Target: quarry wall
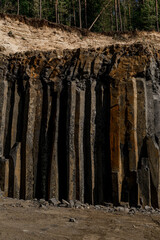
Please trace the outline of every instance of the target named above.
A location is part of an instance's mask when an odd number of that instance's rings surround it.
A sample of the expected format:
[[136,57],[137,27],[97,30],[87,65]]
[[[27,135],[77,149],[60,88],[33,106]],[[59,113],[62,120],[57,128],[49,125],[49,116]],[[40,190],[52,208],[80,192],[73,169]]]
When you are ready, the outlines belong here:
[[111,202],[117,205],[123,202],[128,202],[131,206],[142,205],[151,205],[155,207],[160,207],[160,153],[159,149],[160,137],[160,71],[159,62],[160,58],[159,51],[150,46],[138,43],[127,46],[115,45],[104,48],[48,51],[33,51],[6,55],[0,54],[0,186],[6,196],[25,199],[40,198],[48,199],[53,198],[71,200],[77,199],[92,204]]

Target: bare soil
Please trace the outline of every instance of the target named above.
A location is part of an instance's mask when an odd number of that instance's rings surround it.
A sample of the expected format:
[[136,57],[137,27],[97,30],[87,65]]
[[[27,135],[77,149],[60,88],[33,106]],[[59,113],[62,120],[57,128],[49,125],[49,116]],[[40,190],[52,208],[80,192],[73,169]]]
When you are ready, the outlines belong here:
[[24,17],[13,16],[0,14],[0,52],[6,54],[36,50],[45,51],[56,49],[60,49],[61,50],[65,49],[86,48],[94,48],[103,47],[115,44],[132,44],[137,42],[141,42],[147,44],[154,44],[155,47],[160,48],[160,33],[154,32],[138,32],[122,34],[114,34],[111,36],[107,36],[103,34],[93,33],[86,30],[81,30],[77,28],[73,28],[62,25],[57,24],[48,22],[43,20],[28,19]]
[[[38,202],[20,200],[5,198],[0,198],[0,239],[3,240],[54,240],[61,240],[65,239],[70,240],[140,240],[146,239],[151,240],[156,240],[160,239],[160,214],[143,213],[130,214],[118,212],[110,213],[106,212],[103,210],[97,210],[91,207],[90,209],[74,209],[61,207],[45,206],[39,207]],[[71,217],[76,221],[74,222],[70,222]]]

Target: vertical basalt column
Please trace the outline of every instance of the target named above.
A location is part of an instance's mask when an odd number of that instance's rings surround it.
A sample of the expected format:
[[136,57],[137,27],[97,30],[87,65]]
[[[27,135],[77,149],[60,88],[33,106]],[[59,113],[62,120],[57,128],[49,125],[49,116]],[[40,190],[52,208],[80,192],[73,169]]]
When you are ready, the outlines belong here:
[[104,139],[103,146],[103,162],[102,166],[103,180],[103,197],[104,197],[103,201],[108,202],[112,202],[112,177],[111,170],[110,151],[110,80],[108,79],[106,79],[105,83],[103,86],[103,99],[102,118],[103,123],[102,134]]
[[34,171],[34,197],[36,197],[36,190],[39,183],[37,180],[38,165],[39,153],[41,147],[39,142],[40,138],[41,123],[42,117],[42,111],[43,97],[43,93],[42,86],[41,83],[38,87],[37,92],[36,104],[35,109],[36,107],[35,120],[34,134],[33,149],[33,153]]
[[127,123],[128,145],[129,166],[129,175],[128,179],[129,191],[129,199],[130,205],[136,205],[138,200],[138,195],[137,176],[138,158],[138,154],[137,135],[137,92],[136,79],[133,78],[132,80],[128,80],[127,83]]
[[68,131],[67,138],[67,153],[68,171],[68,198],[69,200],[74,199],[76,199],[76,161],[75,144],[75,140],[74,142],[75,136],[75,119],[76,101],[76,83],[72,81],[68,87],[68,100],[67,119],[67,133]]
[[126,92],[126,82],[122,81],[120,84],[119,89],[120,87],[120,103],[119,101],[120,107],[120,120],[119,124],[120,128],[120,142],[121,160],[121,164],[122,170],[121,174],[122,180],[121,197],[121,201],[124,202],[129,202],[128,182],[127,181],[129,169],[129,165],[128,146],[128,141],[126,131]]
[[95,90],[96,86],[96,81],[92,81],[94,82],[86,82],[85,103],[85,109],[84,130],[84,170],[85,178],[84,176],[85,182],[85,186],[84,190],[85,202],[89,203],[94,204],[95,196],[95,131],[96,125],[95,127],[96,107],[96,94]]
[[4,166],[4,190],[3,188],[4,192],[4,196],[7,197],[8,197],[9,189],[9,159],[5,159]]
[[137,131],[138,151],[138,155],[139,159],[138,166],[138,203],[144,206],[149,205],[151,204],[150,183],[150,174],[148,156],[146,140],[146,134],[147,136],[146,129],[147,121],[146,110],[147,106],[146,105],[147,98],[146,97],[146,88],[145,79],[136,78],[137,90]]
[[3,192],[4,190],[4,193],[6,197],[8,196],[9,180],[9,160],[7,159],[1,159],[0,164],[0,188]]
[[83,143],[84,118],[85,92],[82,90],[77,90],[76,93],[76,103],[75,122],[75,142],[76,160],[76,199],[78,199],[82,202],[84,202],[84,162]]
[[95,203],[102,203],[104,198],[103,195],[103,170],[105,167],[104,165],[103,167],[103,163],[104,155],[103,157],[104,151],[104,133],[105,135],[104,127],[104,123],[105,119],[103,119],[103,115],[105,111],[103,108],[104,89],[103,86],[99,81],[96,86],[96,116],[95,120],[96,126],[95,145]]
[[[90,145],[91,167],[91,203],[94,204],[95,202],[95,140],[96,128],[95,124],[96,112],[96,94],[95,90],[96,86],[96,82],[94,80],[91,84],[91,107],[90,124]],[[87,99],[86,100],[87,102]]]
[[114,83],[112,82],[110,86],[111,97],[110,108],[110,155],[111,159],[112,179],[112,189],[113,203],[116,205],[120,203],[121,191],[121,181],[122,183],[121,176],[121,165],[120,146],[120,128],[119,124],[120,120],[119,105],[119,83]]
[[16,83],[15,82],[14,93],[14,99],[13,114],[12,118],[11,133],[11,149],[13,146],[17,141],[17,128],[19,128],[18,123],[18,122],[19,107],[18,107],[19,105],[20,97],[18,93],[18,89],[17,89],[18,87]]
[[7,102],[6,113],[5,126],[4,143],[4,156],[8,158],[11,148],[11,142],[12,128],[13,116],[13,112],[15,97],[15,82],[10,82],[9,80],[8,85]]
[[4,155],[4,145],[5,135],[6,119],[7,102],[8,94],[8,82],[4,79],[5,77],[5,75],[3,79],[2,77],[0,80],[0,100],[1,98],[0,105],[0,134],[1,132],[0,137],[0,157],[1,159]]
[[20,198],[20,193],[21,175],[21,143],[17,143],[12,147],[9,158],[10,180],[9,185],[10,193],[9,191],[10,196],[18,199]]
[[129,169],[131,172],[137,170],[138,159],[138,155],[137,136],[137,90],[136,81],[135,79],[131,79],[133,80],[127,82],[127,123],[129,138],[129,143],[128,147],[129,155]]
[[62,88],[60,95],[60,101],[59,118],[58,137],[58,169],[59,187],[59,199],[67,199],[68,197],[68,191],[67,189],[68,183],[67,176],[68,178],[67,167],[67,146],[66,142],[67,138],[67,117],[68,99],[68,91],[67,89],[68,87],[66,82],[64,82]]
[[48,185],[49,183],[48,197],[49,199],[53,197],[54,197],[57,199],[59,199],[59,183],[58,164],[58,138],[59,120],[60,102],[60,91],[53,93],[51,118],[50,120],[52,135],[50,141],[51,141],[50,158],[49,174],[49,178]]
[[142,157],[147,157],[145,150],[147,149],[143,149],[143,146],[145,138],[147,133],[146,132],[147,118],[146,107],[147,109],[146,102],[147,101],[146,90],[145,79],[136,78],[137,92],[137,137],[138,153],[139,159],[142,155]]
[[52,101],[51,90],[50,86],[45,83],[44,82],[43,89],[43,95],[42,114],[41,125],[39,147],[40,151],[39,149],[38,169],[37,178],[37,184],[36,197],[41,198],[48,198],[48,174],[49,160],[48,162],[49,156],[49,147],[48,137],[50,133],[49,126],[50,119],[51,115],[52,105]]
[[33,151],[34,141],[34,129],[35,123],[36,107],[36,103],[37,93],[34,86],[30,79],[30,85],[28,84],[25,95],[25,102],[24,109],[25,107],[24,114],[23,126],[22,141],[22,170],[21,191],[24,199],[32,199],[34,195],[34,175],[33,177],[34,167]]

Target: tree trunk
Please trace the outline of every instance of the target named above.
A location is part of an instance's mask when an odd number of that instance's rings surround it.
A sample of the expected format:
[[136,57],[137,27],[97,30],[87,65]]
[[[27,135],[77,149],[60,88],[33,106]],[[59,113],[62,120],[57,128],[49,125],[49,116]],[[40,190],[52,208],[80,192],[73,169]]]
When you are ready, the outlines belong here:
[[158,12],[158,0],[156,0],[156,20],[157,30],[159,33],[159,25]]
[[116,31],[118,31],[118,13],[117,4],[117,0],[115,0],[115,13],[116,27]]
[[17,0],[17,15],[19,15],[19,0]]
[[39,14],[41,20],[42,17],[42,0],[40,0],[39,3]]
[[110,0],[102,9],[101,11],[91,25],[88,30],[91,30],[94,25],[97,21],[101,15],[107,7],[112,1],[113,0]]
[[123,3],[124,16],[123,27],[124,31],[126,31],[127,27],[127,22],[126,9],[127,5],[126,7],[126,0],[124,0]]
[[121,10],[120,4],[120,0],[118,0],[118,6],[119,14],[120,28],[121,32],[123,30],[122,23]]
[[74,26],[76,26],[76,18],[75,5],[75,0],[72,0],[73,8],[73,14]]
[[111,24],[111,31],[113,31],[113,13],[111,8],[110,20],[111,22],[110,26]]
[[80,28],[82,28],[82,24],[81,11],[81,0],[79,0],[79,20]]
[[58,0],[56,0],[55,7],[55,11],[56,19],[56,23],[58,23]]
[[88,26],[87,21],[87,0],[85,0],[85,24],[87,29],[87,24]]

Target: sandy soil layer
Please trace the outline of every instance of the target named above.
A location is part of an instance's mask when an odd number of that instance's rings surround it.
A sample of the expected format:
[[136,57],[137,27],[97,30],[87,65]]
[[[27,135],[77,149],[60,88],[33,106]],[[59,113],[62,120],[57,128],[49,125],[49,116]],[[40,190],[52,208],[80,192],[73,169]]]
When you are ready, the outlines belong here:
[[31,20],[25,22],[23,17],[19,18],[17,17],[15,18],[7,16],[0,17],[0,51],[6,54],[20,52],[35,50],[40,50],[44,51],[54,49],[63,49],[86,48],[96,48],[110,45],[115,44],[131,44],[136,42],[140,42],[152,44],[154,43],[154,46],[159,48],[160,44],[160,33],[152,32],[139,32],[127,34],[122,34],[119,36],[115,34],[112,36],[106,36],[102,34],[97,34],[90,32],[86,32],[86,34],[77,29],[63,26],[64,27],[54,24],[46,24],[46,22],[37,22],[41,27],[35,27]]

